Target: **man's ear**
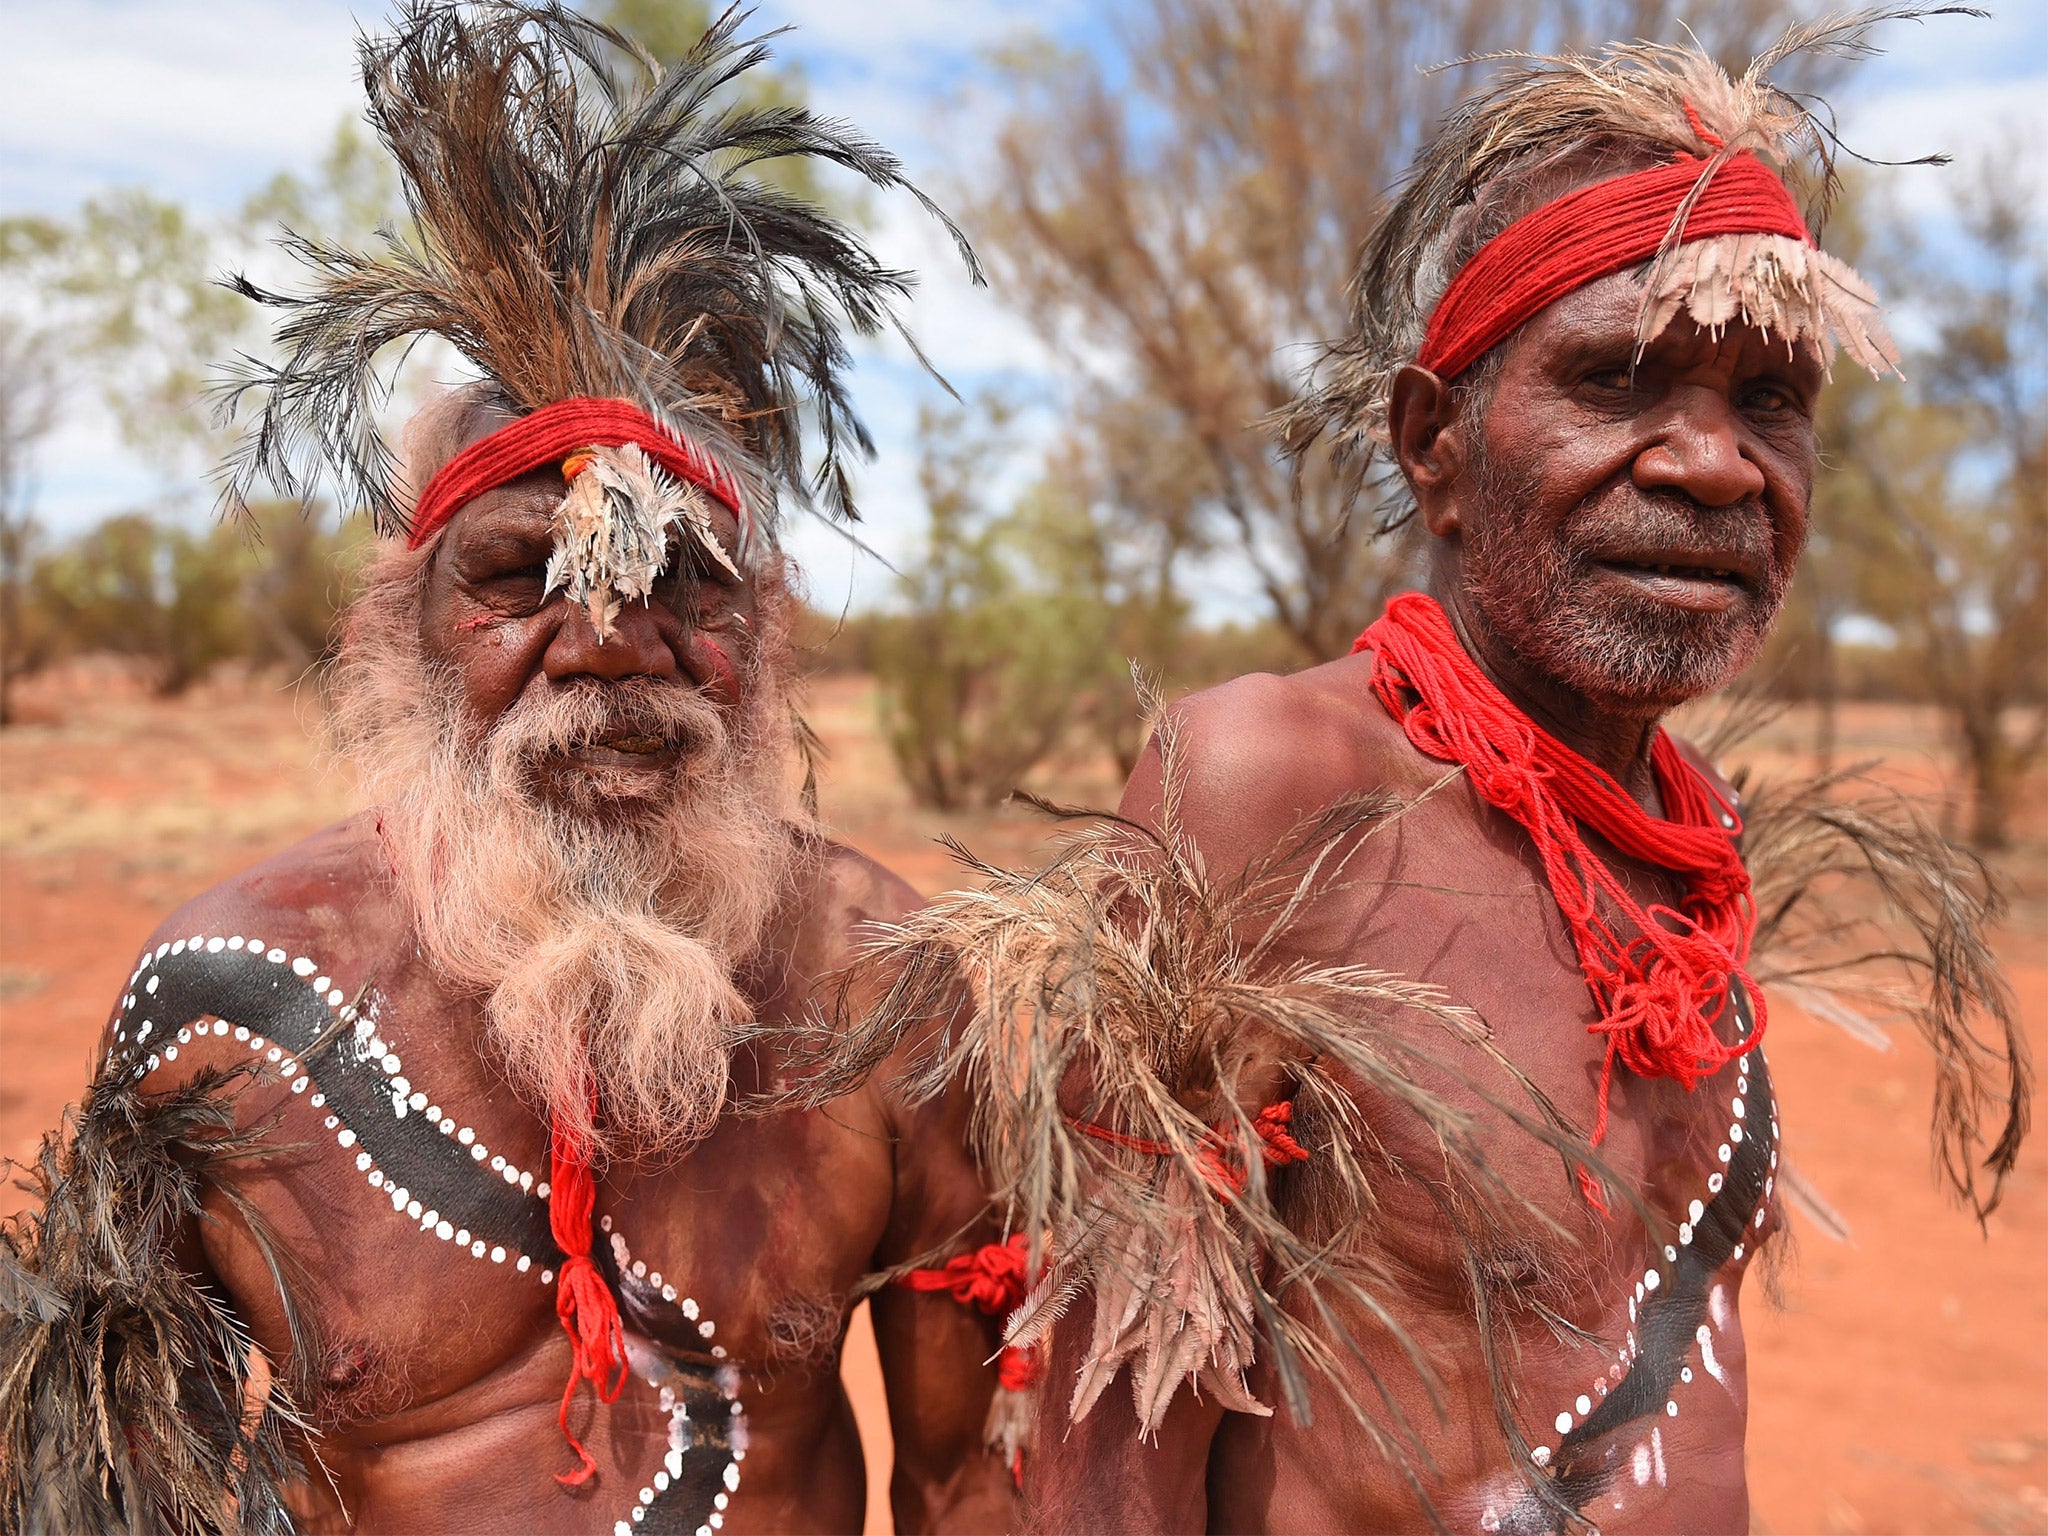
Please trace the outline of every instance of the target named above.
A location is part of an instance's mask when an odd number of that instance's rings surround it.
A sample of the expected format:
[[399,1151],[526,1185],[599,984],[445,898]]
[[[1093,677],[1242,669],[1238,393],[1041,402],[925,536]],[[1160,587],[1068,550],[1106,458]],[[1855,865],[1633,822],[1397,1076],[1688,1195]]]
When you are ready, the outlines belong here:
[[1395,377],[1389,401],[1388,425],[1392,452],[1429,532],[1445,537],[1460,527],[1456,491],[1463,477],[1466,454],[1449,384],[1427,369],[1413,364],[1402,367]]

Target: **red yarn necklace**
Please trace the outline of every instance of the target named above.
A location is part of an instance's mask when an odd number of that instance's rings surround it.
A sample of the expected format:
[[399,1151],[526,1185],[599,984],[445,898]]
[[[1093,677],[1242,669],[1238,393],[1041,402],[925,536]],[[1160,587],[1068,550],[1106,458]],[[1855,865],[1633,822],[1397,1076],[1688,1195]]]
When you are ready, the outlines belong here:
[[[1616,1061],[1640,1077],[1671,1077],[1687,1089],[1763,1039],[1766,1022],[1764,999],[1746,973],[1755,915],[1750,879],[1735,848],[1741,822],[1660,728],[1650,754],[1667,817],[1653,818],[1606,773],[1541,729],[1496,688],[1464,650],[1439,604],[1420,592],[1397,596],[1352,647],[1374,651],[1373,690],[1419,752],[1462,766],[1478,795],[1527,830],[1571,935],[1599,1017],[1588,1030],[1607,1036],[1591,1143],[1600,1144],[1607,1130],[1610,1088]],[[1580,834],[1583,823],[1627,856],[1680,874],[1687,888],[1677,907],[1640,904]],[[1755,1013],[1754,1029],[1736,1044],[1723,1043],[1712,1029],[1738,981]],[[1606,1209],[1596,1184],[1582,1168],[1579,1180],[1590,1202]]]

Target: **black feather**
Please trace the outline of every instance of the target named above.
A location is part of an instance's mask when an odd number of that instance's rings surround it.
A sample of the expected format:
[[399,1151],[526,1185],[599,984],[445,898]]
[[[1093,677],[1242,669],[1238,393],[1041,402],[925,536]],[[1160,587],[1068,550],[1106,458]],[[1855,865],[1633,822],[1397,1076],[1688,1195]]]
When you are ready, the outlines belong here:
[[[664,71],[623,34],[554,3],[414,4],[391,37],[364,37],[359,45],[370,120],[399,167],[414,230],[365,253],[287,233],[283,245],[316,279],[304,294],[269,293],[237,275],[235,290],[286,311],[277,331],[282,362],[244,358],[221,394],[224,420],[251,390],[263,396],[261,412],[229,462],[223,501],[239,510],[260,480],[303,499],[324,472],[387,533],[403,530],[407,515],[375,417],[389,395],[391,348],[429,334],[446,338],[522,411],[578,395],[628,399],[721,456],[765,515],[781,487],[842,517],[855,518],[843,458],[873,448],[847,394],[848,339],[890,326],[914,279],[879,262],[856,230],[756,175],[762,162],[795,157],[844,167],[881,189],[905,189],[949,231],[976,282],[980,268],[958,227],[906,179],[896,158],[846,125],[797,107],[728,105],[725,88],[769,57],[765,42],[736,36],[746,13],[728,9],[684,59]],[[816,466],[806,475],[805,438],[816,440]]]

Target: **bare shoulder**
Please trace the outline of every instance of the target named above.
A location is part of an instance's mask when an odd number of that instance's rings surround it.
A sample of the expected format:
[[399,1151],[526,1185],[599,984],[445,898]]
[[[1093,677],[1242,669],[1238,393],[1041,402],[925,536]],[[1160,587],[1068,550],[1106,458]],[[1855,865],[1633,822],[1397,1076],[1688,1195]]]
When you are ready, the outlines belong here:
[[316,949],[326,955],[361,954],[367,942],[387,928],[396,910],[372,815],[365,813],[327,827],[202,892],[172,912],[150,936],[146,948],[200,936],[238,936],[296,949]]
[[874,858],[845,844],[820,837],[810,842],[808,872],[804,885],[799,936],[792,958],[805,975],[793,979],[800,989],[853,963],[873,925],[897,921],[923,904],[923,898],[908,883]]
[[[1419,793],[1440,776],[1408,743],[1370,689],[1370,657],[1353,655],[1287,676],[1249,674],[1183,699],[1167,715],[1178,764],[1182,822],[1209,855],[1233,862],[1250,860],[1302,820],[1347,795],[1364,792]],[[1123,814],[1149,825],[1157,825],[1162,788],[1162,761],[1156,740],[1135,770],[1122,802]]]
[[1732,810],[1740,809],[1741,797],[1737,789],[1717,764],[1693,742],[1674,733],[1669,733],[1671,742],[1685,760],[1698,771],[1712,792]]

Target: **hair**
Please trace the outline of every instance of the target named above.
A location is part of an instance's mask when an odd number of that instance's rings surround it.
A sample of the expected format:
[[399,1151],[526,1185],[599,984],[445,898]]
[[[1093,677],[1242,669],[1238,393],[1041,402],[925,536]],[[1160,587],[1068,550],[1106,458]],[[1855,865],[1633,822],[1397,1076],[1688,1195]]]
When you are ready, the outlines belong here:
[[[1884,19],[1942,14],[1949,8],[1905,7],[1829,18],[1792,28],[1734,80],[1701,50],[1640,43],[1554,56],[1503,55],[1507,67],[1492,83],[1453,110],[1412,164],[1400,195],[1366,240],[1351,287],[1351,329],[1325,345],[1306,388],[1272,422],[1285,452],[1298,461],[1319,444],[1330,453],[1348,493],[1385,492],[1384,530],[1406,520],[1413,502],[1388,482],[1388,410],[1394,377],[1420,352],[1431,314],[1454,279],[1479,250],[1516,220],[1568,191],[1687,155],[1702,161],[1702,180],[1734,153],[1753,152],[1772,166],[1804,200],[1807,223],[1817,236],[1838,188],[1830,128],[1812,109],[1770,82],[1771,71],[1799,54],[1869,54],[1868,33]],[[1874,372],[1896,361],[1867,283],[1824,254],[1810,283],[1825,324],[1815,337],[1825,350],[1838,343]],[[1691,199],[1687,199],[1645,288],[1644,326],[1653,325],[1653,300],[1684,290],[1692,277],[1675,244]],[[1453,382],[1461,410],[1483,404],[1501,359],[1498,346]]]
[[[259,480],[304,499],[324,472],[387,533],[405,531],[411,502],[393,486],[393,456],[374,422],[390,384],[377,362],[389,344],[438,334],[478,368],[514,414],[582,395],[631,399],[679,438],[701,443],[733,472],[769,535],[778,485],[847,519],[857,516],[841,455],[873,448],[846,392],[847,338],[890,326],[914,279],[881,264],[855,231],[817,207],[757,178],[762,161],[795,158],[838,164],[883,189],[903,188],[947,228],[977,282],[980,268],[955,225],[904,178],[898,160],[848,127],[796,107],[727,105],[731,83],[769,57],[764,43],[736,39],[744,12],[730,9],[680,62],[664,70],[624,34],[558,4],[489,0],[468,6],[410,0],[395,33],[358,44],[370,120],[399,168],[413,233],[386,233],[383,250],[361,251],[288,233],[281,243],[315,278],[304,294],[268,292],[238,275],[238,292],[282,310],[279,363],[243,362],[222,393],[223,419],[253,390],[263,407],[228,463],[223,503],[239,510]],[[816,438],[817,470],[805,477],[805,436]]]

